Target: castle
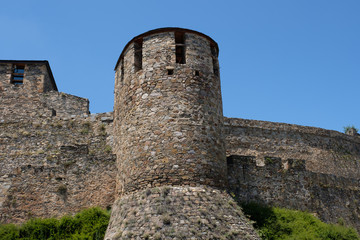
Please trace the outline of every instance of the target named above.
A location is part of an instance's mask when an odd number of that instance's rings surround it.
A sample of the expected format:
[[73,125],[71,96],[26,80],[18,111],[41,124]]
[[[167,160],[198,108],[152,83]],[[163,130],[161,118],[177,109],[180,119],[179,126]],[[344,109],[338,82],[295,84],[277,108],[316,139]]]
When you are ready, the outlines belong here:
[[253,201],[312,212],[325,222],[336,222],[341,218],[347,224],[360,230],[359,186],[360,174],[360,137],[356,134],[349,135],[334,131],[317,128],[252,120],[227,118],[223,117],[217,43],[208,36],[192,30],[177,28],[163,28],[150,31],[135,37],[125,46],[115,67],[115,100],[113,113],[89,114],[89,100],[58,92],[48,61],[22,61],[0,60],[0,222],[5,223],[18,223],[33,217],[59,216],[93,206],[99,206],[113,209],[105,239],[218,239],[225,236],[229,239],[260,239],[233,199],[241,201]]

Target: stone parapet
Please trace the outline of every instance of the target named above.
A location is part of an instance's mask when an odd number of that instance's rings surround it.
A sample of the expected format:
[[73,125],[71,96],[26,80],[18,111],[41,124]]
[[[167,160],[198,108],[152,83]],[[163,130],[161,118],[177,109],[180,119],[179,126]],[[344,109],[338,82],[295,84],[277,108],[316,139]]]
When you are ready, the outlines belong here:
[[312,127],[308,127],[290,124],[251,120],[243,119],[225,118],[226,151],[228,156],[233,155],[237,155],[254,156],[258,162],[262,162],[265,157],[279,157],[283,159],[301,159],[305,160],[306,169],[310,171],[315,172],[353,178],[360,178],[360,137],[356,136],[351,136],[335,131]]

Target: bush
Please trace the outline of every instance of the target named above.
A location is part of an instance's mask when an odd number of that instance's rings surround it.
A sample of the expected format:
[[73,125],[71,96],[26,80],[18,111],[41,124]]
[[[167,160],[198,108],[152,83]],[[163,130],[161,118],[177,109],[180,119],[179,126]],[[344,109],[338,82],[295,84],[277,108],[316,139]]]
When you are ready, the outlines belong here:
[[343,127],[345,135],[346,134],[350,131],[355,131],[353,132],[358,133],[359,129],[357,128],[353,125],[350,125]]
[[360,239],[360,237],[354,229],[338,225],[324,223],[309,213],[281,208],[272,208],[253,203],[243,204],[243,209],[245,214],[249,215],[250,219],[254,221],[254,226],[258,231],[263,240],[276,240],[280,239],[285,240],[353,240]]
[[99,240],[104,238],[105,232],[109,221],[110,215],[105,211],[98,208],[92,208],[83,211],[75,215],[74,217],[70,216],[63,216],[60,220],[54,219],[33,219],[20,226],[16,226],[12,224],[6,225],[0,225],[0,239],[5,240],[11,240],[20,239],[24,240],[43,239],[55,240],[56,239],[88,239]]

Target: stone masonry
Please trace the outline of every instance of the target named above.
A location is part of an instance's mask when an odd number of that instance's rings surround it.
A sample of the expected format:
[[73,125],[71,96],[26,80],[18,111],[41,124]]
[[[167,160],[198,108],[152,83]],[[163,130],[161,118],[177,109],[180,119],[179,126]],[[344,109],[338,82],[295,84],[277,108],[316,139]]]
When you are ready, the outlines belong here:
[[260,239],[234,200],[241,202],[254,201],[271,205],[309,211],[324,221],[335,223],[340,219],[360,231],[359,187],[360,177],[360,136],[353,132],[349,135],[324,129],[279,123],[223,117],[218,60],[218,47],[215,41],[203,34],[192,30],[176,28],[164,28],[150,31],[135,37],[124,48],[115,67],[115,95],[114,112],[98,114],[89,114],[89,100],[58,91],[49,63],[44,61],[0,60],[0,223],[20,223],[33,217],[59,217],[65,214],[71,214],[95,205],[113,210],[105,239]]
[[49,65],[48,61],[28,61],[0,60],[0,114],[0,122],[9,121],[22,121],[30,117],[44,117],[59,116],[64,117],[74,115],[85,115],[89,114],[89,100],[63,93],[59,93]]
[[[215,209],[217,199],[221,198],[219,194],[227,187],[227,175],[225,147],[223,131],[223,120],[220,84],[217,61],[218,46],[210,37],[194,31],[174,28],[152,30],[136,37],[127,44],[122,53],[116,66],[114,120],[114,140],[118,172],[117,187],[119,194],[116,198],[105,239],[124,239],[129,237],[140,240],[146,234],[152,239],[174,239],[216,239],[220,236],[230,236],[228,238],[259,239],[245,218],[242,213],[236,211],[235,205],[229,205],[225,213],[220,208]],[[162,200],[160,194],[152,194],[157,188],[168,188],[168,197]],[[131,221],[127,207],[135,213],[142,213]],[[197,220],[207,222],[211,227],[192,223]],[[156,210],[157,203],[164,208],[161,212]],[[200,214],[198,209],[213,209]],[[148,200],[142,204],[141,198],[147,195]],[[173,225],[168,228],[173,234],[167,233],[167,225]],[[205,197],[208,191],[212,192],[211,196]],[[217,220],[216,215],[221,216],[221,220]],[[192,201],[185,201],[189,196]],[[189,203],[184,208],[183,203]]]

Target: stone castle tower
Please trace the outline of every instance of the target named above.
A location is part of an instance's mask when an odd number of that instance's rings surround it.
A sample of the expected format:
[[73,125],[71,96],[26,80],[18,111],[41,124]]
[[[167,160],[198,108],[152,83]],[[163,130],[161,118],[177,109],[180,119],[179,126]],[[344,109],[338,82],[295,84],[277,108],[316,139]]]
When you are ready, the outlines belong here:
[[[190,237],[212,239],[230,232],[238,234],[251,231],[250,225],[240,219],[242,215],[232,205],[225,209],[219,209],[216,204],[223,201],[231,201],[223,192],[227,185],[227,172],[225,146],[223,132],[223,119],[218,60],[218,45],[213,39],[199,32],[178,28],[161,28],[144,33],[132,39],[125,47],[116,65],[114,119],[114,134],[118,173],[116,198],[111,219],[105,239],[118,239],[128,237],[146,238],[167,237],[171,239],[175,237],[190,239]],[[218,225],[217,231],[209,230],[209,224]]]
[[115,92],[115,117],[114,121],[117,140],[115,152],[119,158],[118,167],[120,173],[119,179],[119,188],[120,194],[128,193],[140,189],[165,185],[207,185],[217,187],[223,187],[226,182],[226,161],[224,141],[222,131],[223,120],[220,84],[217,56],[218,48],[216,43],[210,38],[198,32],[174,28],[165,28],[151,31],[136,37],[128,43],[120,57],[116,69]]

